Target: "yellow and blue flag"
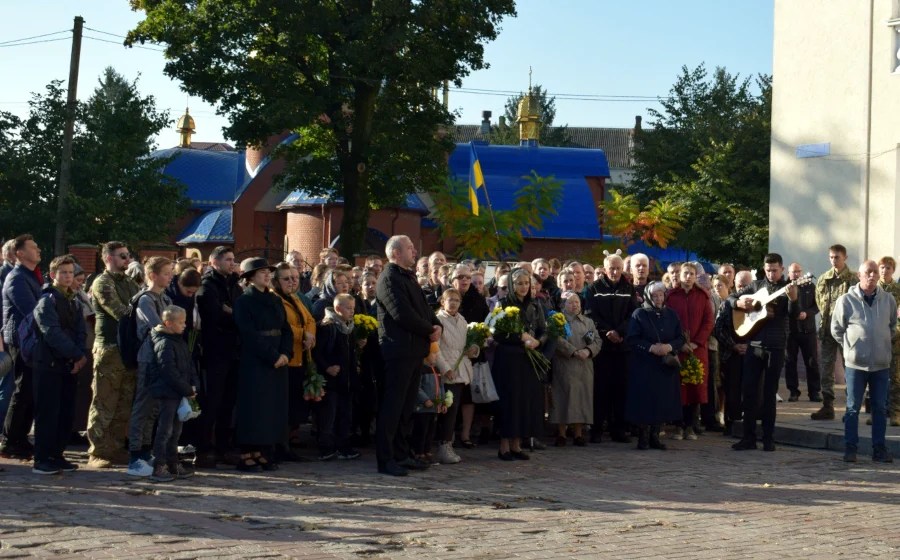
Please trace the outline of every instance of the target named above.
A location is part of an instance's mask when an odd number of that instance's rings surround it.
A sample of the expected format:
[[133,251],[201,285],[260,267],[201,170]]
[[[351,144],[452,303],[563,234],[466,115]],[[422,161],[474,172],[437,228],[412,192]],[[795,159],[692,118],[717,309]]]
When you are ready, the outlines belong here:
[[483,173],[474,144],[470,144],[471,152],[471,168],[469,186],[469,197],[473,216],[479,216],[479,206],[476,191],[485,185]]

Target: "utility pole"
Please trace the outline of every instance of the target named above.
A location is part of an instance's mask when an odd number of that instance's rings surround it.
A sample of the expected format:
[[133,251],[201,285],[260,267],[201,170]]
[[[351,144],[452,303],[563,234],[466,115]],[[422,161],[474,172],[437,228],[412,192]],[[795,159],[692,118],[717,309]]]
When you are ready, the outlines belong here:
[[67,97],[66,116],[58,191],[58,203],[55,236],[55,255],[66,254],[66,245],[67,200],[71,191],[71,169],[73,141],[77,102],[77,88],[84,19],[80,16],[75,16],[74,21],[73,36]]

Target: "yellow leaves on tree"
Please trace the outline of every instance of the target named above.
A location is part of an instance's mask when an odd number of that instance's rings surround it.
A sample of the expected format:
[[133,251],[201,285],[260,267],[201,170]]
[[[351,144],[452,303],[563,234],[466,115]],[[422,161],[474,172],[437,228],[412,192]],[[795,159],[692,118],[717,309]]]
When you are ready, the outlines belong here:
[[620,238],[628,245],[640,240],[647,244],[666,248],[668,244],[683,227],[685,212],[684,208],[669,200],[651,200],[642,210],[635,194],[622,194],[615,190],[610,190],[610,199],[600,204],[603,215],[603,228],[610,234]]

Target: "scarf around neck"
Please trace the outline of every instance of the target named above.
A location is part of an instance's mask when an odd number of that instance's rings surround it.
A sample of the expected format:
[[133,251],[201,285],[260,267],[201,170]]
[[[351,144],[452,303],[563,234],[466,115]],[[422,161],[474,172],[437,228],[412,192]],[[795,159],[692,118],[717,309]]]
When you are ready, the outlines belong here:
[[333,324],[337,327],[339,331],[348,336],[353,331],[354,325],[354,320],[346,321],[331,307],[327,307],[325,310],[325,317],[323,320],[323,324]]

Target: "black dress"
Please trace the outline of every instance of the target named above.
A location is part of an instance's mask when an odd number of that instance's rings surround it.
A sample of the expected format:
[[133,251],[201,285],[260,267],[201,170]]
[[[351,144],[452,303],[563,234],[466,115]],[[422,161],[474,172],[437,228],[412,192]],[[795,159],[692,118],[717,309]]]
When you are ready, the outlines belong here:
[[293,353],[293,333],[287,319],[281,298],[272,291],[261,291],[250,285],[235,302],[234,315],[241,342],[241,355],[238,379],[237,422],[236,436],[239,444],[258,446],[272,445],[285,442],[287,438],[288,418],[288,367],[274,368],[274,364],[282,354],[290,358]]
[[681,382],[679,369],[665,365],[661,357],[652,354],[648,351],[652,345],[659,342],[671,345],[676,350],[685,345],[681,324],[676,313],[668,308],[657,309],[646,303],[633,312],[625,341],[631,352],[625,413],[626,420],[636,425],[656,425],[680,419],[682,415],[681,400]]
[[[519,336],[503,336],[495,333],[494,337],[497,343],[492,371],[494,381],[500,399],[497,406],[501,438],[526,438],[540,436],[543,430],[544,410],[544,386],[525,351],[525,347]],[[511,295],[500,300],[499,305],[505,309],[510,306],[519,307],[526,331],[544,344],[546,323],[541,306],[528,295],[523,301]]]

